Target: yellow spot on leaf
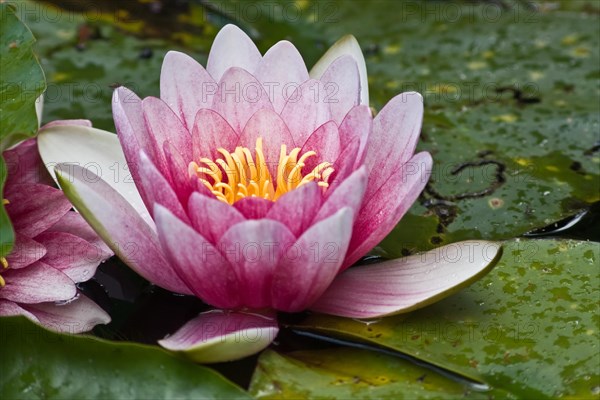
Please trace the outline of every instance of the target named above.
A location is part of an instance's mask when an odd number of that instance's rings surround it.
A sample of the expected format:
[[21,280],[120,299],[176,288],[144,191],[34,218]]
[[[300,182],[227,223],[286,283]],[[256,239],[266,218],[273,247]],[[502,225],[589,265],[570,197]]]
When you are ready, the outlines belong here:
[[493,117],[492,116],[492,120],[495,122],[498,122],[513,123],[518,120],[518,117],[516,115],[512,114],[504,114]]
[[483,61],[473,61],[469,63],[468,62],[467,67],[471,70],[478,70],[483,69],[487,67],[487,63]]

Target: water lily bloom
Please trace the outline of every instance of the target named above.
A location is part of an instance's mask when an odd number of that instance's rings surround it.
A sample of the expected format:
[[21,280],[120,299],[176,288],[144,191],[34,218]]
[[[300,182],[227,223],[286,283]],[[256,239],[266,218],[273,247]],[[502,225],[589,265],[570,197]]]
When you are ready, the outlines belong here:
[[251,354],[270,344],[278,330],[273,311],[296,312],[308,309],[345,317],[368,318],[412,310],[448,294],[484,273],[499,251],[495,244],[468,241],[436,252],[436,257],[415,256],[370,266],[347,269],[387,236],[419,195],[429,178],[433,160],[426,151],[414,155],[423,116],[423,100],[417,92],[397,95],[374,118],[369,107],[365,62],[356,40],[348,35],[331,48],[309,73],[296,47],[282,40],[262,55],[248,36],[230,24],[217,33],[205,68],[186,54],[170,51],[164,58],[160,80],[160,97],[141,98],[122,86],[113,93],[113,115],[118,135],[84,127],[58,127],[46,130],[40,137],[40,151],[46,163],[59,163],[55,173],[61,186],[78,210],[122,260],[149,281],[168,290],[197,297],[220,310],[201,314],[159,344],[169,349],[185,352],[200,362],[222,361]]
[[[96,325],[110,322],[110,316],[91,300],[77,290],[76,284],[91,279],[99,263],[111,256],[111,252],[80,215],[71,210],[72,205],[60,190],[52,186],[53,182],[41,162],[35,140],[31,139],[3,153],[8,173],[2,200],[15,230],[15,243],[8,256],[0,258],[0,316],[22,315],[53,330],[74,333],[89,331]],[[53,126],[72,121],[56,121]]]

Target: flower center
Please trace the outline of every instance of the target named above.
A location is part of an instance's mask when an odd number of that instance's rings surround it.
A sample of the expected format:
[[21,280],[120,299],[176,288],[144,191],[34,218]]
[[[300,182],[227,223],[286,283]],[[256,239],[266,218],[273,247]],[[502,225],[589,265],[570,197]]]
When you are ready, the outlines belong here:
[[220,200],[231,205],[244,197],[260,197],[268,200],[275,201],[282,195],[311,181],[315,181],[325,190],[329,186],[328,179],[334,171],[330,162],[323,162],[314,167],[310,172],[304,175],[302,170],[306,165],[306,161],[311,157],[317,156],[316,152],[310,151],[300,154],[301,148],[293,148],[288,155],[286,145],[282,143],[278,163],[276,180],[273,180],[267,166],[262,147],[262,138],[258,137],[256,144],[254,158],[247,147],[237,147],[233,153],[221,148],[216,149],[224,157],[213,160],[206,158],[201,158],[198,163],[192,161],[189,165],[189,174],[196,177]]
[[[3,272],[10,267],[9,266],[7,259],[4,257],[0,257],[0,267],[1,267],[0,271],[1,272]],[[0,273],[0,288],[5,287],[6,283],[4,279]],[[10,203],[7,199],[3,199],[2,202],[2,206],[6,205]]]

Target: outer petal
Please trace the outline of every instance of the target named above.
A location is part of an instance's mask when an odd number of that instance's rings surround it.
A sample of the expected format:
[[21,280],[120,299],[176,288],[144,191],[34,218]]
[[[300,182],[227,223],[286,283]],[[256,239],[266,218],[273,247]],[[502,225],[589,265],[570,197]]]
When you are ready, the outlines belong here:
[[438,248],[425,253],[375,264],[350,269],[339,276],[321,298],[312,306],[313,310],[328,314],[354,318],[370,318],[411,311],[425,306],[448,296],[477,280],[494,266],[501,253],[501,247],[497,243],[482,241],[465,241]]
[[76,334],[89,331],[99,324],[108,324],[111,320],[110,316],[100,307],[86,296],[79,293],[75,299],[65,304],[59,305],[52,303],[29,304],[23,306],[37,318],[41,324],[55,331],[66,333]]
[[203,157],[207,157],[213,160],[223,156],[216,151],[219,147],[232,151],[238,142],[239,136],[231,126],[220,114],[213,110],[207,109],[202,109],[197,113],[193,127],[192,132],[193,160],[197,162]]
[[188,211],[192,226],[204,237],[213,244],[216,244],[221,236],[232,226],[245,220],[244,216],[234,207],[219,200],[202,195],[198,193],[193,193],[190,198],[188,206]]
[[256,112],[261,109],[268,109],[272,111],[273,107],[267,93],[255,77],[245,70],[238,68],[232,68],[226,71],[219,83],[218,90],[214,98],[212,108],[214,110],[224,117],[237,133],[241,133],[250,117]]
[[122,86],[113,91],[112,108],[114,122],[118,136],[127,164],[122,166],[117,166],[116,170],[120,173],[125,170],[131,175],[128,179],[132,178],[142,198],[146,197],[140,185],[139,175],[138,170],[140,165],[139,156],[139,151],[143,148],[155,163],[158,163],[156,144],[154,138],[151,137],[146,127],[143,115],[141,100],[137,95],[130,90]]
[[281,112],[281,116],[288,127],[291,133],[296,146],[302,146],[308,138],[318,127],[331,120],[331,116],[329,104],[329,98],[333,93],[331,88],[327,89],[322,82],[312,79],[305,82],[301,85],[290,95],[286,104]]
[[367,198],[368,190],[361,209],[356,221],[348,255],[343,267],[348,267],[359,259],[376,245],[390,232],[421,193],[427,182],[431,173],[432,161],[430,154],[423,152],[416,155],[401,167],[390,178],[371,198]]
[[146,279],[168,290],[185,294],[191,294],[190,290],[178,277],[171,266],[166,260],[160,248],[156,234],[152,228],[142,220],[133,207],[117,192],[109,185],[100,179],[91,179],[94,175],[78,166],[57,166],[57,174],[59,182],[65,194],[78,209],[85,219],[121,260]]
[[13,302],[8,300],[0,299],[0,317],[5,316],[15,316],[22,315],[35,322],[39,323],[39,320],[31,313],[23,308],[19,305]]
[[328,50],[313,67],[310,72],[310,77],[314,79],[320,79],[325,72],[334,61],[345,55],[349,55],[353,57],[357,63],[359,69],[361,93],[361,100],[360,104],[369,105],[369,98],[367,74],[366,64],[359,44],[354,36],[350,35],[346,35],[340,39],[331,47]]
[[157,204],[155,210],[159,239],[164,250],[168,257],[172,262],[178,274],[188,285],[197,297],[214,306],[222,308],[234,308],[240,306],[238,281],[233,268],[229,263],[214,246],[192,228],[181,221],[165,208]]
[[363,197],[367,186],[367,174],[366,169],[362,167],[347,178],[338,186],[334,190],[334,191],[323,204],[315,218],[315,222],[320,221],[332,215],[342,208],[347,207],[351,209],[355,218],[357,217],[363,201]]
[[235,225],[222,236],[219,242],[218,248],[229,261],[234,269],[239,282],[243,283],[240,288],[241,303],[250,308],[263,308],[271,306],[271,286],[274,272],[282,256],[295,239],[291,232],[283,224],[270,220],[263,219],[245,221]]
[[331,217],[314,225],[301,236],[286,252],[275,272],[272,289],[273,305],[275,309],[291,312],[303,311],[322,295],[338,273],[346,254],[352,231],[353,212],[348,208],[343,208]]
[[357,135],[360,139],[360,144],[355,164],[355,169],[362,164],[366,155],[365,150],[372,131],[372,114],[370,108],[365,105],[360,105],[350,110],[341,123],[339,127],[340,143],[350,143]]
[[163,148],[171,180],[170,184],[172,189],[175,193],[181,204],[184,208],[186,207],[189,197],[196,187],[197,178],[189,176],[189,160],[186,161],[176,147],[169,142],[165,142]]
[[392,174],[396,172],[400,166],[409,160],[413,156],[420,132],[423,115],[423,100],[421,94],[414,92],[405,92],[391,99],[375,118],[373,122],[373,130],[366,151],[365,164],[368,168],[370,173],[366,199],[370,198]]
[[329,104],[332,119],[339,125],[349,111],[360,103],[361,90],[360,85],[360,77],[357,63],[353,57],[349,55],[345,55],[333,61],[322,75],[320,79],[329,95],[327,100]]
[[319,210],[321,205],[321,189],[317,186],[316,182],[310,182],[302,186],[283,195],[275,202],[266,215],[266,218],[281,222],[297,237],[310,227],[312,221]]
[[77,283],[86,281],[92,278],[95,273],[97,267],[105,258],[105,254],[98,248],[83,239],[69,233],[57,232],[45,232],[34,238],[38,241],[45,247],[47,251],[42,261],[67,275],[72,280]]
[[37,183],[52,184],[52,180],[43,164],[38,152],[35,139],[30,139],[23,142],[12,148],[2,153],[6,164],[7,174],[5,188],[9,188],[14,185],[25,183]]
[[72,207],[69,201],[61,191],[50,186],[42,184],[21,184],[10,187],[4,196],[11,202],[5,206],[12,221],[15,231],[27,237],[32,238],[50,227],[60,220]]
[[316,152],[317,156],[308,159],[304,168],[303,171],[312,171],[320,162],[328,162],[333,163],[339,157],[341,150],[341,146],[339,134],[337,126],[334,121],[328,121],[315,130],[308,138],[302,147],[301,154],[311,150]]
[[98,249],[98,251],[103,253],[103,258],[106,259],[113,255],[113,253],[110,249],[94,231],[86,221],[82,218],[80,214],[73,211],[71,211],[66,214],[54,225],[45,232],[63,232],[75,235],[87,241]]
[[234,25],[229,24],[222,28],[216,36],[213,42],[207,61],[207,70],[215,81],[219,81],[224,74],[229,68],[234,67],[242,68],[251,73],[255,71],[261,59],[261,55],[254,43],[241,29]]
[[90,120],[82,119],[71,119],[67,120],[58,120],[52,121],[46,124],[39,129],[41,130],[55,126],[75,125],[88,127],[92,127],[92,124]]
[[157,154],[156,166],[168,177],[168,169],[165,165],[166,161],[163,151],[164,142],[169,142],[177,148],[184,158],[190,160],[192,156],[191,134],[175,114],[163,100],[153,97],[147,97],[141,102],[147,129],[149,134],[156,142],[156,146],[155,150]]
[[77,165],[92,170],[130,203],[139,215],[148,223],[152,224],[152,220],[132,179],[124,173],[127,163],[117,136],[109,132],[81,126],[58,126],[45,129],[38,134],[38,147],[42,158],[51,175],[56,179],[54,168],[57,164],[65,163]]
[[274,318],[252,313],[215,311],[200,314],[200,315],[187,323],[174,334],[160,341],[160,345],[170,350],[182,352],[188,357],[197,362],[204,363],[210,363],[236,360],[256,353],[267,347],[274,339],[278,332],[277,322]]
[[47,250],[42,244],[37,241],[20,234],[17,231],[16,235],[16,239],[13,247],[6,259],[11,269],[18,269],[26,267],[41,259],[46,254]]
[[141,164],[140,172],[141,184],[146,195],[146,203],[149,210],[153,210],[155,203],[163,205],[177,215],[177,217],[189,223],[189,221],[183,208],[176,194],[167,180],[157,169],[150,160],[146,154],[142,150],[139,157]]
[[160,97],[178,116],[188,130],[191,131],[196,117],[196,113],[202,108],[208,108],[212,103],[214,94],[217,86],[215,81],[205,69],[194,59],[183,53],[175,51],[169,51],[165,56],[162,66],[160,80]]
[[74,282],[63,273],[40,261],[39,261],[25,268],[11,270],[7,273],[3,274],[6,284],[0,291],[0,298],[6,299],[18,303],[36,303],[52,301],[62,301],[72,299],[76,294],[76,288]]
[[[309,79],[308,72],[302,57],[294,45],[288,41],[279,41],[267,51],[258,66],[254,75],[262,83],[270,98],[276,112],[280,113],[284,106],[288,96],[291,95],[294,89]],[[287,94],[289,88],[291,88]]]

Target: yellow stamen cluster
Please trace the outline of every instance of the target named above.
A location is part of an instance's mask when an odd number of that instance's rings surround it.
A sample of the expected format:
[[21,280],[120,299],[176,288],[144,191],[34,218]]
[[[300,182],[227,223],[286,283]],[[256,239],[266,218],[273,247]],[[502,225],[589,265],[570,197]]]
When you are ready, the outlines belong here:
[[189,165],[189,174],[196,177],[220,200],[231,205],[244,197],[260,197],[268,200],[275,201],[282,195],[311,181],[316,181],[324,190],[329,186],[328,179],[334,171],[330,162],[323,162],[317,165],[310,173],[303,175],[302,170],[309,158],[318,155],[313,150],[300,155],[301,148],[293,148],[288,155],[286,145],[282,143],[277,170],[277,176],[275,182],[272,178],[267,166],[262,147],[262,138],[257,138],[254,158],[249,149],[244,147],[237,147],[233,153],[222,148],[216,149],[223,157],[214,161],[208,158],[201,158],[198,164],[192,161]]
[[[8,269],[9,267],[9,265],[5,257],[0,257],[0,263],[2,270],[2,271]],[[0,273],[0,287],[4,287],[6,284],[5,280],[4,279]]]

